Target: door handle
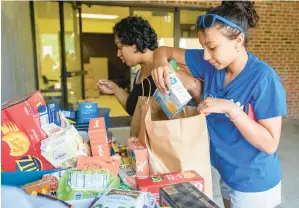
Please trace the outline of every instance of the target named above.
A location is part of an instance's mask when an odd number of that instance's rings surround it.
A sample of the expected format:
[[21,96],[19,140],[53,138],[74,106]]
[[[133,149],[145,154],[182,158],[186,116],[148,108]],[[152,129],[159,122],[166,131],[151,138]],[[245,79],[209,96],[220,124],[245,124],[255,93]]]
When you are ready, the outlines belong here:
[[66,76],[68,77],[83,76],[87,75],[89,73],[86,71],[75,71],[71,72],[66,72]]

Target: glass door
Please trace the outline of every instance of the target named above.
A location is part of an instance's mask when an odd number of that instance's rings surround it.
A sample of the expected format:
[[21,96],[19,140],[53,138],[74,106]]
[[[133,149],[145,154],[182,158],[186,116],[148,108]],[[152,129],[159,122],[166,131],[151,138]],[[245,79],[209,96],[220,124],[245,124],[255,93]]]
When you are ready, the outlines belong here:
[[59,9],[63,10],[63,22],[62,26],[63,32],[59,35],[61,35],[61,39],[62,53],[64,53],[64,60],[65,65],[61,68],[65,68],[63,76],[64,81],[63,83],[65,104],[68,109],[76,108],[76,101],[84,99],[84,76],[86,73],[83,69],[81,62],[81,26],[80,20],[81,16],[81,12],[80,7],[73,2],[64,2],[66,3],[60,2],[63,3],[63,8]]

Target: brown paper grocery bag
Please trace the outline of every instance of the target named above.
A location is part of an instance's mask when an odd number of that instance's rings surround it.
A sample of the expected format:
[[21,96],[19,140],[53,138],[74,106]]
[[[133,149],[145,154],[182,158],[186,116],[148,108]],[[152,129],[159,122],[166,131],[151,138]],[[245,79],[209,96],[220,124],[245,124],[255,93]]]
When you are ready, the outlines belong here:
[[205,116],[202,114],[199,115],[196,108],[187,106],[181,113],[177,115],[175,119],[169,121],[168,119],[154,98],[139,97],[136,107],[131,126],[131,136],[138,136],[141,142],[147,147],[149,153],[150,175],[156,174],[183,171],[186,170],[195,170],[205,179],[205,194],[212,199],[212,184],[208,134]]

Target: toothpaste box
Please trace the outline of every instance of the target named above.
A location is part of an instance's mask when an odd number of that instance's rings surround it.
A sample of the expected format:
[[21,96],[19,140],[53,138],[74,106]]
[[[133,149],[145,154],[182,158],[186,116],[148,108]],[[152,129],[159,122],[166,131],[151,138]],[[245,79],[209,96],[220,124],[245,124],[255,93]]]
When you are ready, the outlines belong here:
[[145,147],[140,143],[139,139],[134,137],[130,137],[129,139],[128,137],[128,155],[130,159],[131,163],[131,165],[137,176],[148,176],[149,174],[148,154],[146,147]]
[[186,183],[175,184],[161,188],[160,191],[160,205],[164,207],[181,208],[186,208],[184,207],[193,208],[220,208],[202,192],[196,187],[192,184],[190,182],[186,182]]
[[98,156],[102,159],[105,160],[109,160],[110,158],[110,150],[108,142],[107,134],[105,125],[105,121],[103,117],[98,117],[100,118],[94,118],[90,120],[88,134],[89,135],[91,148],[92,156]]
[[[192,98],[181,82],[175,74],[176,73],[170,73],[169,76],[171,87],[167,93],[167,94],[162,93],[159,89],[156,90],[153,96],[158,103],[160,104],[161,108],[170,120],[171,119],[177,114],[182,111],[184,107]],[[174,58],[171,63],[171,66],[174,68],[175,63],[173,63]]]
[[201,191],[204,191],[204,180],[196,171],[192,170],[188,171],[178,172],[173,173],[161,174],[151,176],[143,177],[136,177],[137,190],[141,191],[154,193],[153,194],[159,204],[160,197],[159,192],[160,188],[164,187],[168,185],[181,183],[186,182],[191,182],[195,187]]

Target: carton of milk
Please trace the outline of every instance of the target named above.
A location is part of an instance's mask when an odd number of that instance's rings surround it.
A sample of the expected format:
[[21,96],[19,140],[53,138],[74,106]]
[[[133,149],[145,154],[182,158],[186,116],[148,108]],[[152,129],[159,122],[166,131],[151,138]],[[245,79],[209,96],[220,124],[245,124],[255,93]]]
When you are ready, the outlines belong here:
[[[160,105],[163,112],[167,115],[168,119],[172,119],[177,114],[182,111],[184,107],[192,98],[181,82],[175,74],[176,73],[171,73],[170,75],[169,73],[169,78],[171,86],[171,89],[166,93],[168,94],[164,94],[158,89],[156,90],[153,96]],[[178,70],[177,69],[177,66],[174,58],[170,62],[170,64],[174,71]]]

